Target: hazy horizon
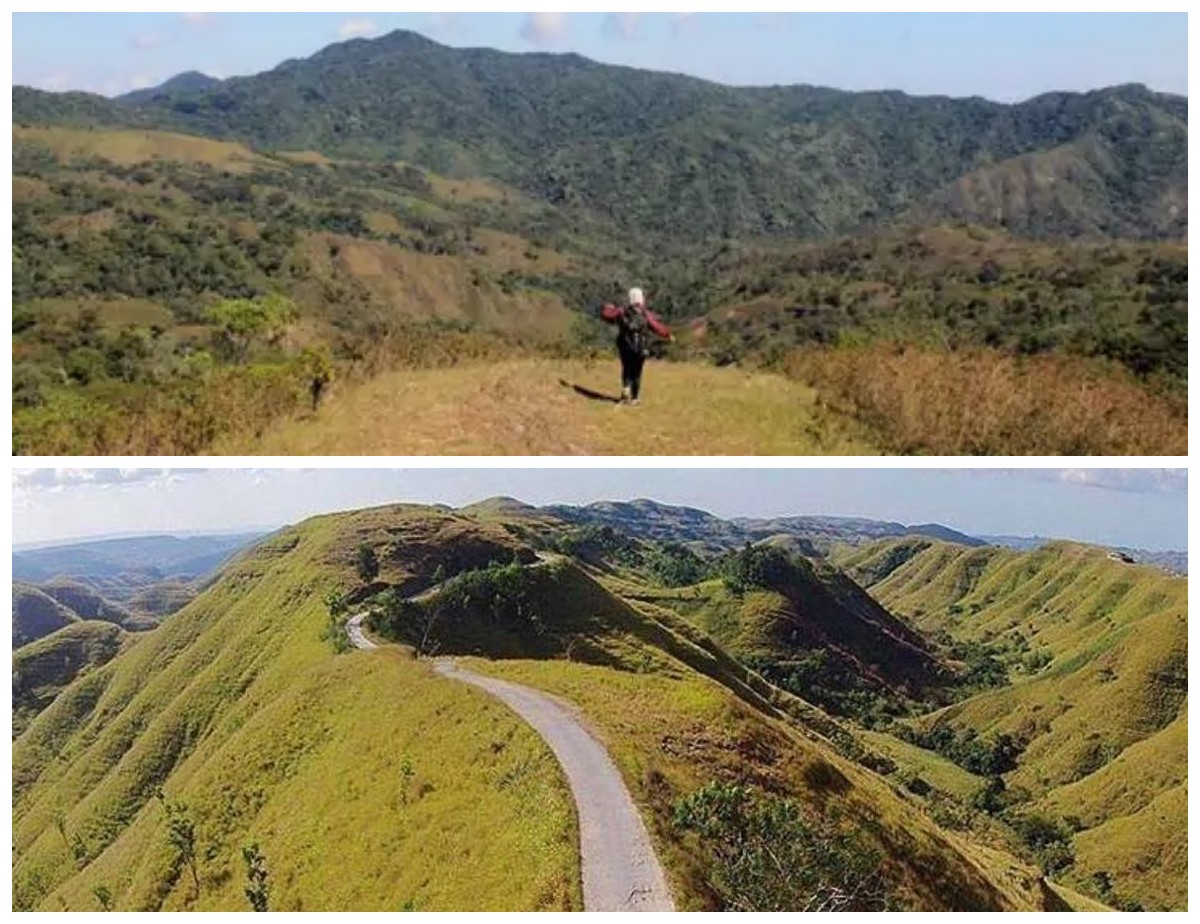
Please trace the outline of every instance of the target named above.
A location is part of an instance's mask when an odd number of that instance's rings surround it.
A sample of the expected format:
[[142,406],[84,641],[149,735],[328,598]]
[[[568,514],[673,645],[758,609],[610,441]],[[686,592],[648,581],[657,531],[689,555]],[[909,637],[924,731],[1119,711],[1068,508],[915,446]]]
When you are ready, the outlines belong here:
[[13,15],[13,82],[56,92],[75,90],[113,96],[156,85],[182,72],[199,71],[222,79],[265,72],[289,59],[308,57],[337,42],[406,30],[455,48],[488,48],[505,52],[575,53],[604,64],[683,74],[731,86],[814,85],[851,91],[898,90],[916,95],[979,96],[1009,104],[1054,91],[1084,91],[1137,82],[1159,91],[1187,95],[1187,14],[1145,13],[779,13],[775,14],[645,13],[219,13],[25,13]]
[[971,535],[1043,537],[1158,551],[1187,550],[1186,470],[1092,469],[961,470],[887,469],[427,469],[26,469],[13,472],[13,545],[65,543],[135,535],[236,532],[273,528],[317,515],[391,503],[447,504],[453,508],[503,494],[537,506],[648,498],[664,504],[697,507],[720,517],[835,516],[895,521],[907,524],[938,523]]

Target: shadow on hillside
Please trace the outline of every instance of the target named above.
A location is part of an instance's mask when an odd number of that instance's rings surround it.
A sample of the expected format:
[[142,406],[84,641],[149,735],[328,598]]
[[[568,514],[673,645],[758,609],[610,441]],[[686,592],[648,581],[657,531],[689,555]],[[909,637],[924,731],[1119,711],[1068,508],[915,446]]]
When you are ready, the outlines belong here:
[[559,379],[559,385],[572,389],[575,393],[591,400],[606,402],[615,404],[620,402],[619,397],[601,393],[577,384],[571,383],[564,379]]

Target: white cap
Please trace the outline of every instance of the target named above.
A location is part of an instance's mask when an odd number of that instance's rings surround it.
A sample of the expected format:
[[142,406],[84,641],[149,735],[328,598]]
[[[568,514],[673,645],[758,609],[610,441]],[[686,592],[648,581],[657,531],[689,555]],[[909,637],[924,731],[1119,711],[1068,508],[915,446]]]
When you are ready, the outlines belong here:
[[628,297],[628,301],[630,305],[645,306],[645,298],[643,290],[640,288],[634,287],[629,290]]

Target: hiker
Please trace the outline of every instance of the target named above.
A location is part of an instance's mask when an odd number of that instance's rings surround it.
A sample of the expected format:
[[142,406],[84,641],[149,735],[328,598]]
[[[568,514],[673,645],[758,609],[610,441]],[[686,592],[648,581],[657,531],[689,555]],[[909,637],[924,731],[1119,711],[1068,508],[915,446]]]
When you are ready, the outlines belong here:
[[619,404],[638,404],[642,373],[648,349],[650,331],[673,342],[674,338],[669,329],[660,319],[646,308],[644,292],[636,287],[629,290],[627,303],[624,307],[605,303],[600,312],[601,320],[618,325],[617,347],[622,367],[622,392]]

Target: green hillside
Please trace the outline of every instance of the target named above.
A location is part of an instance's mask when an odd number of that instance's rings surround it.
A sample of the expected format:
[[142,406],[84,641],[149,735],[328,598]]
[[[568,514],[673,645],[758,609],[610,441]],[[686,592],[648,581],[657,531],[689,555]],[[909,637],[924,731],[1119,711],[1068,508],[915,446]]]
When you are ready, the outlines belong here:
[[[452,49],[400,32],[336,45],[263,74],[209,84],[188,79],[122,101],[13,88],[14,449],[37,454],[192,454],[252,444],[279,423],[303,427],[330,393],[382,395],[353,405],[357,433],[378,430],[366,417],[405,389],[393,375],[519,358],[586,359],[609,347],[611,335],[589,315],[637,281],[684,336],[667,352],[678,361],[766,366],[816,391],[826,418],[804,423],[827,444],[850,417],[879,451],[944,454],[1175,454],[1186,441],[1186,100],[1131,86],[1040,97],[1015,105],[802,87],[734,88],[563,56]],[[517,445],[483,452],[549,453],[504,414]]]
[[[242,847],[254,843],[268,870],[271,909],[569,909],[581,905],[573,814],[559,769],[535,734],[497,702],[436,674],[413,651],[474,655],[469,664],[559,694],[582,710],[612,753],[645,818],[681,908],[723,907],[715,846],[678,820],[681,806],[709,785],[735,784],[756,800],[798,799],[808,821],[880,868],[881,883],[895,907],[984,909],[1060,907],[1062,902],[1035,870],[1005,852],[940,828],[920,806],[854,758],[857,751],[828,737],[837,725],[815,710],[746,671],[704,632],[664,606],[615,594],[620,575],[546,551],[545,542],[564,527],[511,515],[493,505],[469,515],[431,508],[401,506],[319,517],[277,533],[234,562],[199,597],[108,663],[90,670],[59,695],[13,743],[14,908],[245,909]],[[396,633],[406,644],[345,653],[338,620],[371,597],[378,631]],[[195,850],[180,854],[167,837],[190,829]],[[377,566],[363,569],[363,546]]]
[[[1130,564],[1100,549],[1057,542],[1026,553],[994,548],[970,549],[931,542],[909,540],[848,551],[839,560],[880,602],[970,659],[997,666],[1008,682],[919,720],[912,739],[952,756],[965,754],[964,735],[1010,736],[1019,754],[1003,775],[1012,814],[1044,814],[1070,826],[1076,858],[1071,879],[1106,900],[1152,908],[1179,907],[1182,892],[1163,883],[1181,881],[1184,859],[1169,846],[1186,838],[1186,812],[1172,814],[1164,807],[1178,804],[1177,788],[1186,784],[1187,581],[1148,566]],[[1109,886],[1095,878],[1104,871]]]
[[570,211],[675,238],[674,228],[688,227],[694,239],[767,234],[805,236],[853,231],[915,212],[1002,222],[1048,234],[1182,235],[1186,228],[1186,100],[1127,85],[1084,94],[1051,93],[1016,105],[889,92],[849,93],[814,87],[731,88],[681,76],[602,65],[573,55],[514,55],[484,49],[450,49],[410,32],[397,31],[380,38],[339,43],[303,60],[291,60],[266,73],[122,104],[74,97],[61,100],[23,88],[14,89],[14,121],[116,122],[235,139],[273,150],[312,150],[343,157],[410,161],[441,173],[494,176]]
[[79,616],[35,586],[14,582],[12,592],[12,645],[14,650],[42,638],[79,621]]
[[38,588],[75,613],[79,618],[87,620],[101,620],[123,626],[132,618],[132,614],[124,608],[106,599],[92,587],[83,582],[64,577],[59,577],[39,584]]
[[111,660],[121,649],[128,637],[117,625],[95,621],[79,621],[66,626],[42,638],[14,650],[12,658],[13,683],[12,734],[16,739],[36,715],[48,706],[61,691],[82,674]]
[[[325,517],[266,541],[194,602],[126,653],[67,689],[14,744],[14,907],[97,908],[96,888],[108,889],[116,908],[243,908],[241,846],[256,841],[271,873],[271,906],[282,910],[372,908],[532,909],[578,907],[577,861],[571,844],[571,810],[558,769],[539,740],[499,705],[487,703],[403,657],[338,656],[324,637],[328,617],[322,597],[349,582],[340,551],[364,518]],[[197,880],[171,857],[164,807],[153,796],[161,786],[171,803],[183,803],[198,833]],[[512,857],[539,858],[514,870]]]

